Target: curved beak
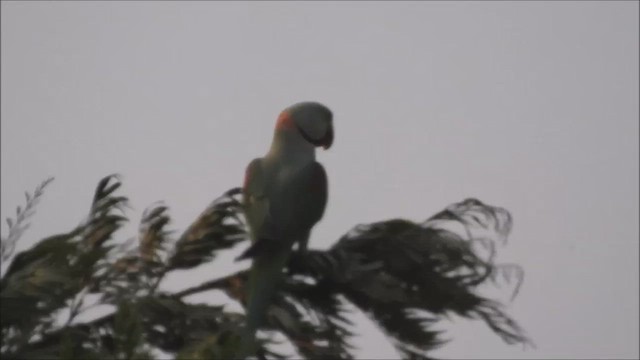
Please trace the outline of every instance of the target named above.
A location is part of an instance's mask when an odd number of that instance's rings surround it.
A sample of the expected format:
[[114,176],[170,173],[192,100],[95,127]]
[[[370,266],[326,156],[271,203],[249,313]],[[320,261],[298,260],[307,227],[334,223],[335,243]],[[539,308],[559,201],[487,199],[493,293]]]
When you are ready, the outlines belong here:
[[327,132],[321,141],[321,143],[322,147],[326,150],[330,148],[332,144],[334,139],[334,135],[333,126],[331,123],[330,125]]
[[312,138],[303,130],[299,126],[297,127],[299,132],[303,138],[315,146],[318,147],[322,146],[325,150],[330,148],[333,142],[334,136],[332,123],[329,123],[329,126],[326,132],[322,138],[316,139]]

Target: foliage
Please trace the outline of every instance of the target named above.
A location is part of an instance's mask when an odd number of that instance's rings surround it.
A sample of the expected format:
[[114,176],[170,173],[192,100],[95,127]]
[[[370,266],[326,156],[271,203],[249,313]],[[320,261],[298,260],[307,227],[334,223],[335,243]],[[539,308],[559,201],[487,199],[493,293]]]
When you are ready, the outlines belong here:
[[[7,359],[82,358],[157,359],[159,349],[178,359],[232,358],[238,349],[238,335],[244,322],[244,314],[225,309],[224,305],[197,304],[184,301],[187,296],[215,289],[221,290],[243,305],[246,301],[247,269],[178,292],[160,291],[159,283],[172,271],[191,269],[215,259],[220,253],[246,240],[246,229],[241,214],[239,189],[232,189],[213,202],[186,231],[175,239],[167,227],[170,222],[168,207],[158,204],[146,210],[140,223],[137,245],[116,240],[115,234],[128,219],[124,214],[128,199],[115,194],[122,184],[116,176],[109,176],[99,181],[87,220],[67,233],[51,236],[38,242],[31,248],[14,255],[15,243],[27,227],[26,223],[49,180],[40,185],[32,197],[27,193],[25,210],[18,208],[15,220],[8,220],[10,234],[2,240],[2,260],[11,261],[0,282],[2,344],[1,355]],[[428,352],[444,343],[443,335],[434,329],[434,324],[451,314],[482,320],[508,344],[530,344],[523,331],[504,311],[500,302],[478,295],[479,284],[516,281],[515,296],[524,274],[520,266],[495,264],[496,244],[504,243],[511,228],[511,217],[506,210],[469,199],[451,206],[421,224],[401,219],[396,219],[356,226],[327,250],[309,250],[305,255],[295,253],[286,269],[287,277],[270,308],[264,330],[269,334],[276,332],[284,335],[302,357],[350,359],[355,355],[349,341],[358,331],[348,319],[350,307],[363,311],[389,338],[404,359],[427,359]],[[274,339],[263,339],[258,358],[285,358],[273,350]],[[112,307],[111,313],[89,320],[77,321],[79,314],[87,315],[97,305]]]

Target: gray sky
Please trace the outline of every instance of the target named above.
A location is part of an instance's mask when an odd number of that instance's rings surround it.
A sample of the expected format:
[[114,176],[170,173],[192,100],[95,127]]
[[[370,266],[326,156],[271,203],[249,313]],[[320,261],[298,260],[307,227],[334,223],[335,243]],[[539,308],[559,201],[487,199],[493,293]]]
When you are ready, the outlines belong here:
[[[145,207],[161,199],[171,208],[174,229],[184,229],[218,194],[240,184],[246,163],[268,150],[276,115],[283,108],[302,99],[324,101],[335,113],[336,140],[331,150],[318,154],[330,178],[330,198],[326,214],[313,233],[310,246],[325,248],[355,224],[399,217],[422,221],[449,204],[471,196],[511,210],[515,221],[510,243],[500,253],[500,260],[522,264],[527,272],[523,289],[509,309],[538,345],[533,351],[507,345],[480,323],[457,319],[445,324],[453,341],[433,355],[460,358],[638,358],[638,215],[638,2],[360,2],[338,3],[283,2],[279,3],[173,2],[2,2],[1,180],[2,218],[10,217],[24,195],[48,176],[55,176],[19,249],[46,235],[71,229],[85,216],[98,179],[115,171],[124,175],[123,193],[131,197],[136,222]],[[377,358],[398,357],[393,349],[363,316],[358,317],[360,356]],[[221,269],[208,266],[170,278],[162,288],[183,288],[239,266],[226,259]],[[132,224],[122,236],[135,235]]]

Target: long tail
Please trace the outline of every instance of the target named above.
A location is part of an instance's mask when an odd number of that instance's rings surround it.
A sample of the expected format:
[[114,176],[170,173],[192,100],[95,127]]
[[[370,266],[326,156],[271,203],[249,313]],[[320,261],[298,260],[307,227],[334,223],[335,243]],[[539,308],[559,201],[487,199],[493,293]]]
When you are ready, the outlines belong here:
[[249,278],[249,288],[247,311],[247,321],[242,338],[242,356],[247,356],[255,354],[257,347],[255,335],[257,330],[262,326],[266,319],[266,315],[269,305],[270,305],[283,277],[282,272],[289,258],[290,249],[281,249],[277,252],[269,251],[254,256]]

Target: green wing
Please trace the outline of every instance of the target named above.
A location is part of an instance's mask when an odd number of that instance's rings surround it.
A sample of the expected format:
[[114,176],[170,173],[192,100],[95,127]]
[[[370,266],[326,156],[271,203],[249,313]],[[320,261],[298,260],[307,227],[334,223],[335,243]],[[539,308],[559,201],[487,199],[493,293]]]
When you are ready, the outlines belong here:
[[246,219],[248,223],[252,242],[259,238],[263,237],[266,229],[264,229],[269,210],[269,200],[266,195],[266,179],[264,179],[264,173],[261,158],[255,158],[248,166],[245,172],[245,177],[243,187],[243,207]]
[[255,332],[264,323],[269,306],[282,279],[282,270],[286,264],[294,241],[300,242],[301,248],[306,246],[310,230],[323,216],[327,201],[327,177],[324,168],[319,163],[314,162],[286,176],[281,177],[278,184],[271,184],[265,177],[261,159],[254,159],[247,168],[244,187],[244,199],[245,215],[250,226],[253,244],[238,259],[252,258],[252,265],[249,277],[248,289],[247,322],[243,336],[243,347],[246,354],[251,354],[255,349]]

